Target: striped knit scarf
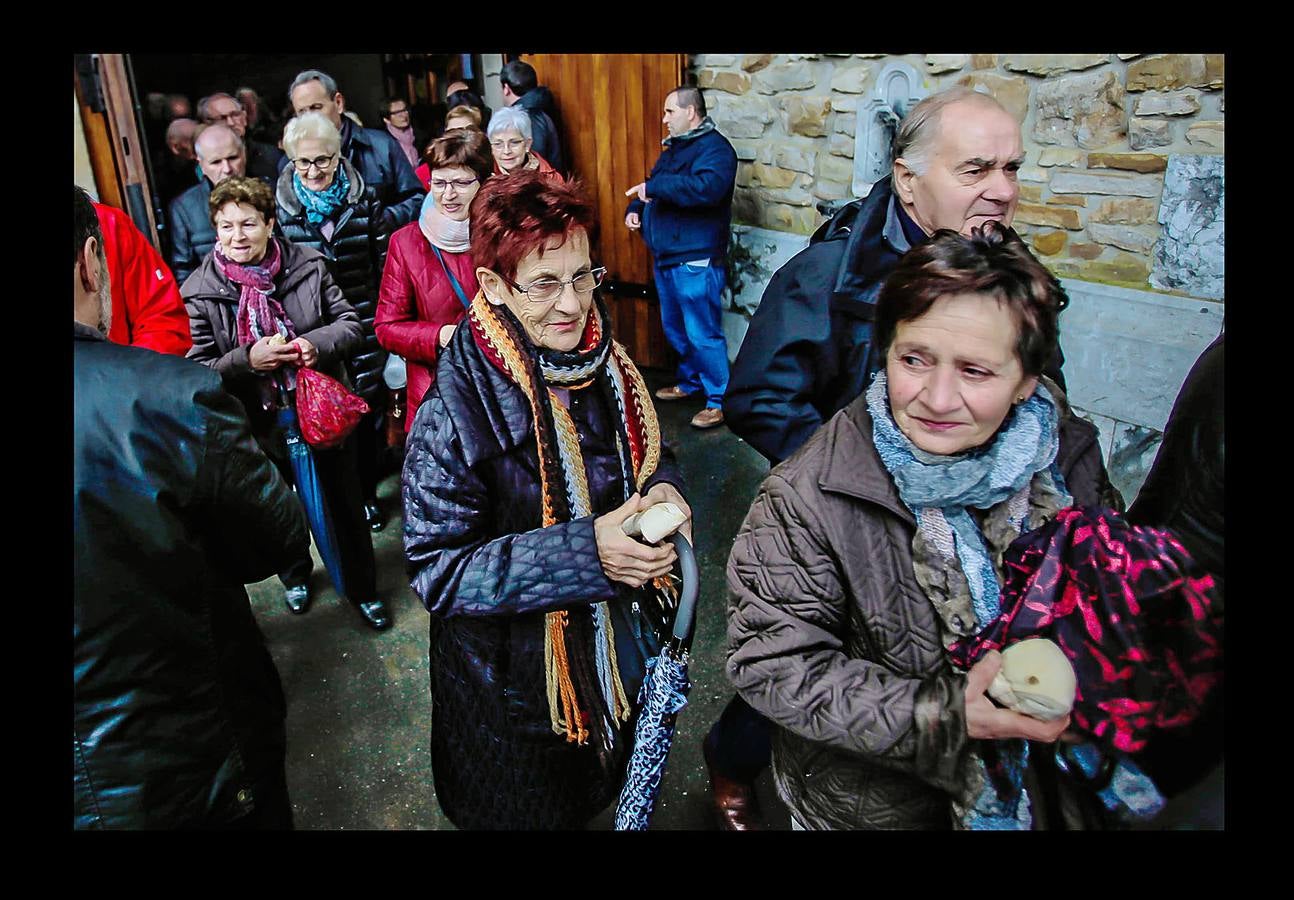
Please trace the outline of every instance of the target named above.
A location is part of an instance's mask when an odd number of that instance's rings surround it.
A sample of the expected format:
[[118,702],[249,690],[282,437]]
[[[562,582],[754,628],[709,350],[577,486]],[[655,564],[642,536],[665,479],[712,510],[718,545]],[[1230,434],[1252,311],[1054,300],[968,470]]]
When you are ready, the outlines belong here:
[[[585,465],[573,420],[553,389],[578,390],[596,386],[608,397],[615,422],[625,499],[642,488],[659,464],[661,449],[659,425],[642,376],[622,346],[611,339],[606,312],[598,300],[576,351],[562,352],[533,347],[516,318],[504,307],[492,305],[478,292],[467,315],[477,345],[494,366],[520,387],[529,402],[535,427],[542,497],[542,527],[594,514]],[[632,706],[621,681],[610,614],[605,602],[591,604],[593,633],[590,637],[564,609],[546,614],[545,665],[548,704],[553,731],[570,741],[585,745],[593,734],[602,750],[610,750],[622,723],[628,720]],[[666,578],[652,585],[663,607],[677,601]]]

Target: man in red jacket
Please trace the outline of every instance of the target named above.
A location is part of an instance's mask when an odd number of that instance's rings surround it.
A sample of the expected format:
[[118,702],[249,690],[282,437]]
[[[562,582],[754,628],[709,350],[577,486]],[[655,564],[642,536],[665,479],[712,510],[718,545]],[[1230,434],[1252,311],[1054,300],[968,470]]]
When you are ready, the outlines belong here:
[[122,210],[94,202],[101,228],[110,279],[112,310],[109,340],[118,344],[136,346],[183,357],[192,345],[187,312],[172,273],[158,252]]

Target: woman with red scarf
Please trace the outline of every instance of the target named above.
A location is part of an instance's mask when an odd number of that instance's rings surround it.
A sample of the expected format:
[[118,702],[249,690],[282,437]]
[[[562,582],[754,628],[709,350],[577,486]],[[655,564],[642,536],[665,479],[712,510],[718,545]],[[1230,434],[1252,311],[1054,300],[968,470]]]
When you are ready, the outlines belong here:
[[593,207],[578,187],[525,172],[486,181],[473,202],[471,246],[479,288],[439,359],[437,377],[411,427],[404,471],[405,551],[414,589],[431,613],[432,765],[438,802],[456,827],[476,829],[573,829],[582,827],[616,797],[632,740],[629,723],[647,659],[656,652],[673,591],[665,579],[675,559],[673,546],[653,547],[627,537],[620,526],[634,512],[668,500],[690,515],[672,454],[663,446],[651,396],[625,349],[612,340],[606,310],[593,294],[606,271],[589,259],[596,226]]
[[[225,387],[244,403],[258,443],[291,483],[293,476],[283,433],[276,421],[276,411],[296,387],[296,367],[312,367],[349,385],[345,361],[359,347],[363,334],[359,316],[336,285],[319,251],[273,237],[275,200],[270,187],[257,179],[230,177],[213,189],[209,203],[218,243],[181,289],[189,314],[194,345],[187,355],[221,374]],[[384,602],[376,597],[375,568],[371,536],[364,514],[352,434],[339,449],[312,451],[335,530],[347,596],[368,625],[379,630],[389,627],[392,620]],[[313,564],[308,556],[281,574],[287,606],[294,613],[305,613],[309,603],[308,580]]]

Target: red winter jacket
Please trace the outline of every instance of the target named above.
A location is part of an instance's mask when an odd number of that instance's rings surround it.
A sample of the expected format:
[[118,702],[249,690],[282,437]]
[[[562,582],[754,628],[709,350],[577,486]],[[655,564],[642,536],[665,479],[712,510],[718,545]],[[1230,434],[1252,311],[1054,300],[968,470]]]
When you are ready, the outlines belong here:
[[[404,426],[407,432],[420,403],[434,381],[436,364],[441,350],[438,343],[439,330],[443,325],[459,323],[465,314],[465,308],[455,293],[417,221],[399,229],[391,236],[381,283],[374,326],[378,342],[383,348],[404,358],[407,365],[407,413]],[[467,252],[458,253],[442,251],[443,259],[470,301],[479,289],[471,254]]]
[[112,298],[112,319],[109,338],[114,343],[141,347],[183,357],[192,345],[188,315],[172,272],[158,252],[134,224],[128,215],[115,207],[94,203],[102,230]]

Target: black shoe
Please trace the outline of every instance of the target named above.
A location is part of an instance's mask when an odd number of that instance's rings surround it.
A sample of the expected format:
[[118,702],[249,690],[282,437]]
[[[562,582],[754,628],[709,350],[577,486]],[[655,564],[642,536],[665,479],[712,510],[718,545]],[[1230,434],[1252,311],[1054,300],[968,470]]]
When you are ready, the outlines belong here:
[[311,599],[307,585],[300,585],[285,588],[284,599],[287,606],[293,614],[304,614],[309,607]]
[[376,532],[382,531],[385,525],[385,520],[379,507],[375,504],[364,504],[364,514],[371,531]]
[[358,610],[368,625],[377,630],[385,630],[391,626],[392,620],[390,613],[384,601],[378,600],[358,604]]

